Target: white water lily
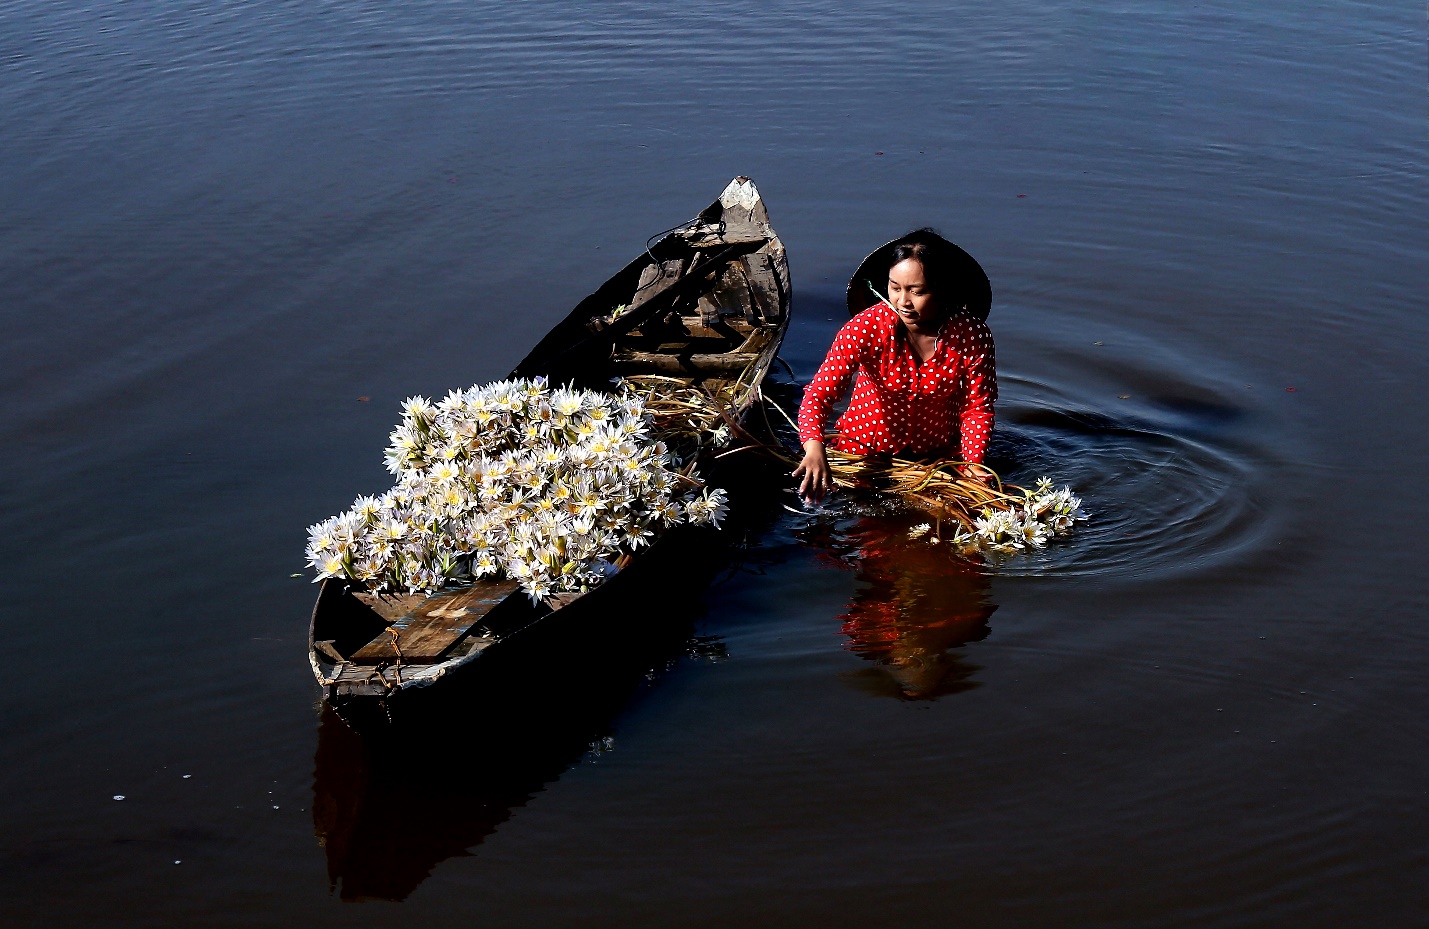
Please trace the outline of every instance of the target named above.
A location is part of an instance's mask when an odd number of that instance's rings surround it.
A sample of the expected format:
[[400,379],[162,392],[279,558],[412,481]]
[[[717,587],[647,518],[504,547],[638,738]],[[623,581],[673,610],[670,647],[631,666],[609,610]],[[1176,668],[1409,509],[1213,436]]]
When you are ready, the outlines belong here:
[[348,561],[344,555],[332,552],[324,553],[320,562],[314,566],[319,570],[319,579],[330,577],[342,576],[347,573]]
[[335,548],[337,541],[336,529],[339,517],[335,516],[309,527],[308,531],[311,547],[317,550],[326,550]]
[[653,533],[644,527],[634,523],[626,524],[621,537],[621,544],[632,550],[648,545]]
[[974,521],[975,530],[974,536],[981,548],[987,551],[1008,553],[1022,549],[1024,545],[1021,522],[1016,512],[1005,510],[985,511],[984,515]]
[[568,417],[573,417],[583,409],[584,399],[582,392],[567,388],[560,388],[553,392],[550,398],[551,408],[562,415]]
[[440,485],[445,485],[461,474],[461,467],[450,460],[442,460],[431,467],[428,476],[433,483]]
[[379,517],[381,505],[379,498],[368,496],[357,497],[351,510],[362,518],[364,522],[369,524]]
[[437,411],[425,397],[413,396],[404,401],[403,406],[404,414],[413,422],[420,425],[428,425]]
[[[350,577],[377,588],[431,591],[472,578],[503,575],[517,580],[534,600],[562,591],[586,590],[610,574],[617,559],[654,541],[657,530],[683,522],[718,525],[728,509],[724,491],[705,489],[697,478],[677,478],[675,470],[687,464],[651,435],[653,419],[640,395],[623,386],[614,394],[565,387],[553,390],[540,379],[513,380],[451,392],[436,405],[421,397],[408,397],[384,457],[397,483],[380,497],[360,497],[348,512],[310,527],[306,557],[321,577]],[[707,434],[697,444],[711,444]]]
[[707,490],[698,497],[690,499],[685,505],[686,516],[693,525],[710,524],[717,526],[727,512],[727,494],[722,489]]
[[[952,543],[965,552],[979,552],[1001,556],[1041,548],[1054,537],[1069,532],[1075,523],[1086,519],[1080,500],[1066,486],[1056,491],[1048,478],[1042,477],[1019,505],[1003,510],[984,510],[982,516],[974,520],[971,531],[959,528],[951,538]],[[929,527],[925,524],[911,529],[908,536],[915,539],[926,533]]]

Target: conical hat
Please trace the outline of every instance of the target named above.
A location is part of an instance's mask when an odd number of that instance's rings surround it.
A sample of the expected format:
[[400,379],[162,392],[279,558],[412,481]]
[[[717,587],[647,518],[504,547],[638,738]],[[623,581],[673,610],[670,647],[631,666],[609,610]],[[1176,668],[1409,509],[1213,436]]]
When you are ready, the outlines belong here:
[[[955,288],[961,288],[961,297],[953,302],[959,305],[967,303],[966,313],[979,321],[985,321],[990,313],[992,294],[990,281],[978,262],[958,246],[937,235],[932,235],[936,248],[942,252],[935,257],[940,260]],[[850,314],[855,315],[880,300],[869,287],[868,281],[882,294],[887,284],[887,274],[895,247],[904,237],[900,236],[877,249],[865,258],[849,282],[847,293],[847,303]]]

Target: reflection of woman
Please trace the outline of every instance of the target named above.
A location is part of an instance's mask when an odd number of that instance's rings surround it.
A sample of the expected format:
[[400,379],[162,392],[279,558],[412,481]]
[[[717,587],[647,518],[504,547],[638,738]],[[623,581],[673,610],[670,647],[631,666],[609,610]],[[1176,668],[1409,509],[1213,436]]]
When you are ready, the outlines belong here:
[[886,298],[858,314],[842,328],[804,397],[798,415],[799,437],[805,453],[793,476],[802,477],[799,494],[817,502],[833,485],[824,447],[825,429],[833,408],[853,381],[853,393],[847,410],[838,421],[835,448],[857,454],[952,455],[981,464],[990,437],[997,394],[993,340],[988,327],[968,308],[970,284],[959,277],[959,260],[967,255],[929,229],[914,231],[891,244],[886,281],[872,280],[873,285],[886,284]]
[[841,567],[852,567],[861,583],[840,618],[848,649],[876,665],[855,676],[879,692],[914,700],[925,700],[977,686],[968,679],[977,669],[959,656],[958,647],[985,638],[990,632],[988,621],[996,607],[988,602],[989,582],[981,565],[953,556],[945,547],[907,539],[906,521],[865,516],[852,528],[814,541]]

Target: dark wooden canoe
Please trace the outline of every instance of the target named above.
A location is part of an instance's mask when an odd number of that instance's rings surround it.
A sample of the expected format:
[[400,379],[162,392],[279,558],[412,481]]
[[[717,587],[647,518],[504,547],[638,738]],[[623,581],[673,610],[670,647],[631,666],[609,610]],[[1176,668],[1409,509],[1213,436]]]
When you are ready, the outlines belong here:
[[[734,397],[738,417],[746,416],[777,353],[789,321],[790,289],[786,256],[753,181],[740,176],[693,221],[662,236],[557,324],[513,371],[511,377],[547,376],[554,382],[606,389],[612,377],[651,374],[678,378]],[[432,595],[374,594],[355,582],[332,578],[324,580],[310,621],[310,663],[326,698],[335,705],[429,687],[555,614],[614,595],[652,557],[648,548],[638,557],[623,559],[618,573],[587,594],[561,594],[534,605],[512,580],[489,580]]]

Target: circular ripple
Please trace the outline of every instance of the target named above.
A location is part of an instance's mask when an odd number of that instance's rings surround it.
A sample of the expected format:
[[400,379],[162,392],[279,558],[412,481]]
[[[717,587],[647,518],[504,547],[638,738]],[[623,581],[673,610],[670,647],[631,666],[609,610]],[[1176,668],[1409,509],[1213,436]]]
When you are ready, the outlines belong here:
[[1257,475],[1264,475],[1267,450],[1248,448],[1236,434],[1241,411],[1229,404],[1167,401],[1157,408],[1134,415],[1116,415],[1077,406],[1046,385],[1012,381],[999,408],[999,425],[989,461],[1009,482],[1028,486],[1044,475],[1080,495],[1088,518],[1072,532],[1034,553],[1001,561],[997,573],[1023,575],[1159,576],[1202,568],[1256,544],[1266,533]]

